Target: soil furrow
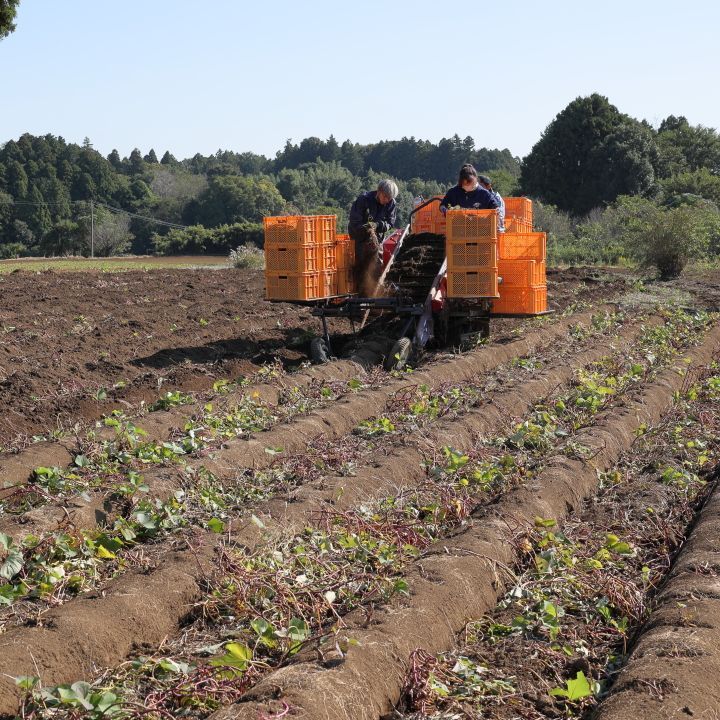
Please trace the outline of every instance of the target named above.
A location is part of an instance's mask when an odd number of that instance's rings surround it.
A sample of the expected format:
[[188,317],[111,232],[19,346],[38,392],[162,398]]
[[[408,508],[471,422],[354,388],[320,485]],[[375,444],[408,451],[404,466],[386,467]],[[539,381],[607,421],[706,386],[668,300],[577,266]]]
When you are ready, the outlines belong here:
[[501,346],[487,346],[403,378],[378,390],[359,392],[352,399],[335,403],[326,410],[316,412],[283,426],[259,434],[256,439],[232,441],[222,450],[221,458],[204,464],[214,474],[223,475],[232,469],[243,468],[257,469],[267,467],[275,460],[275,453],[269,453],[268,448],[281,448],[282,452],[289,455],[301,451],[312,440],[321,436],[338,437],[348,433],[361,422],[378,414],[385,407],[387,400],[398,388],[410,385],[427,385],[431,390],[447,382],[459,383],[489,371],[514,358],[527,355],[565,334],[570,326],[590,324],[595,313],[615,310],[613,306],[601,306],[594,311],[567,318]]
[[[432,366],[412,376],[412,381],[419,384],[424,382],[435,386],[446,371],[450,373],[450,379],[464,379],[493,368],[513,357],[531,352],[541,344],[562,334],[573,324],[586,325],[593,313],[586,312],[563,319],[538,331],[533,331],[503,346],[489,346]],[[302,448],[308,440],[333,430],[319,412],[260,434],[256,440],[235,441],[223,454],[231,465],[237,467],[265,467],[273,460],[265,450],[269,447],[282,447],[289,453]],[[293,387],[304,387],[314,381],[352,380],[364,371],[358,362],[350,360],[340,360],[278,378],[270,383],[258,383],[221,398],[222,406],[230,405],[234,399],[257,396],[257,400],[276,405],[282,392]],[[26,483],[37,466],[64,467],[72,460],[70,453],[78,445],[74,439],[56,443],[48,442],[30,446],[16,454],[0,458],[0,500],[12,488]],[[163,439],[195,413],[200,406],[188,405],[147,415],[136,423],[139,428],[147,433],[147,440]],[[338,415],[349,415],[365,402],[378,402],[408,381],[404,378],[389,383],[385,388],[367,393],[359,393],[350,401],[327,409],[329,420],[342,428],[342,418],[338,419]],[[615,306],[603,305],[595,309],[594,313],[613,310]],[[98,437],[112,437],[111,429],[101,429]],[[503,358],[495,362],[491,359],[494,352]],[[222,465],[213,470],[221,473]],[[461,368],[460,372],[450,369]]]
[[[177,554],[171,570],[166,571],[164,562],[147,570],[128,572],[126,582],[122,576],[109,582],[99,596],[89,600],[87,595],[41,616],[42,628],[16,628],[0,636],[0,651],[3,657],[2,667],[13,668],[13,674],[35,674],[35,660],[45,684],[52,684],[91,675],[95,667],[111,665],[123,659],[133,638],[149,645],[159,642],[158,633],[176,625],[190,607],[184,600],[170,603],[163,618],[147,618],[148,628],[143,628],[144,598],[127,590],[146,579],[148,586],[162,587],[164,582],[182,589],[181,597],[193,597],[190,602],[197,601],[202,574],[198,570],[197,560],[190,552]],[[84,645],[82,653],[66,658],[63,648],[67,645],[63,638],[74,637],[78,631],[77,618],[83,616],[84,612],[66,611],[67,607],[77,607],[81,600],[92,605],[94,617],[102,616],[114,618],[101,637],[90,637]],[[11,681],[0,679],[0,712],[9,712],[16,696]],[[570,325],[586,325],[592,322],[593,313],[586,313],[579,317],[567,319],[559,323],[565,333]],[[220,542],[218,535],[204,539],[204,556],[208,557],[212,547]],[[540,343],[524,339],[510,344],[517,349],[519,344],[528,353]],[[465,358],[459,358],[465,361],[462,378],[471,377],[473,364]],[[447,367],[451,363],[444,363],[442,380],[448,381]],[[496,367],[501,361],[485,358],[484,362]],[[110,642],[110,635],[118,637],[115,643]],[[9,704],[3,704],[9,692]],[[93,649],[93,642],[98,642],[98,647]],[[545,342],[550,340],[545,332]],[[413,374],[413,381],[420,380]]]
[[562,519],[572,512],[596,488],[598,471],[611,467],[632,444],[640,424],[653,425],[671,404],[674,392],[682,387],[688,365],[708,363],[720,345],[720,326],[712,329],[701,346],[688,352],[677,365],[664,371],[625,405],[598,416],[596,425],[578,433],[576,440],[593,452],[588,460],[572,460],[561,456],[548,462],[531,486],[512,491],[491,508],[481,508],[470,528],[439,544],[434,553],[428,553],[407,576],[412,590],[409,601],[380,609],[355,613],[346,618],[347,635],[360,643],[351,649],[340,666],[328,669],[307,651],[300,660],[267,676],[247,695],[247,701],[218,710],[211,720],[256,720],[259,714],[290,706],[299,718],[375,720],[398,700],[405,674],[405,660],[418,645],[432,653],[448,648],[467,620],[491,610],[507,583],[506,570],[517,561],[513,537],[519,532],[533,528],[535,517]]
[[[423,432],[416,443],[406,446],[389,456],[381,458],[370,467],[361,468],[352,478],[341,476],[324,478],[321,482],[302,486],[288,496],[270,501],[266,513],[257,512],[267,524],[278,521],[285,527],[290,520],[289,513],[298,523],[304,513],[317,502],[333,503],[336,507],[348,507],[357,499],[391,487],[399,487],[408,482],[415,482],[425,474],[421,467],[431,448],[447,445],[462,449],[472,444],[472,439],[477,433],[488,432],[506,423],[508,418],[523,413],[537,397],[541,397],[551,388],[564,382],[572,375],[574,367],[583,366],[607,355],[612,346],[603,345],[573,357],[573,367],[566,362],[515,389],[493,393],[491,399],[459,418],[437,421],[430,432]],[[96,492],[85,496],[79,496],[60,503],[38,507],[17,518],[11,517],[0,519],[0,531],[18,539],[28,533],[41,534],[57,527],[71,525],[79,530],[109,525],[107,492]],[[183,473],[173,468],[161,468],[144,474],[144,479],[151,489],[153,496],[165,500],[182,487]],[[664,322],[654,315],[644,323],[624,327],[619,334],[619,342],[629,342],[646,327]],[[235,470],[215,462],[214,467],[217,477],[224,479],[235,477]],[[240,536],[249,539],[258,534],[258,526],[248,521],[240,530]],[[191,466],[205,466],[205,461],[192,461]]]
[[686,717],[715,717],[720,709],[720,686],[707,679],[720,677],[720,553],[717,548],[717,539],[720,532],[720,489],[716,488],[700,514],[662,589],[655,598],[655,607],[640,635],[625,666],[614,684],[609,697],[602,702],[596,713],[596,720],[634,720],[639,717],[671,718]]
[[[251,547],[262,541],[274,530],[281,533],[295,532],[306,523],[309,512],[320,512],[325,506],[340,511],[388,492],[399,492],[420,482],[426,474],[425,464],[442,446],[449,446],[464,453],[471,448],[479,435],[495,433],[506,426],[511,418],[522,416],[541,398],[570,379],[578,368],[583,367],[625,347],[640,334],[644,326],[634,325],[622,329],[617,342],[609,342],[568,358],[540,373],[537,377],[513,389],[493,393],[487,401],[458,418],[436,421],[431,429],[415,441],[386,457],[382,457],[370,466],[359,468],[353,476],[326,476],[320,481],[302,485],[285,497],[278,497],[269,502],[266,511],[255,510],[265,527],[260,529],[254,521],[244,521],[234,536]],[[649,318],[645,326],[662,323],[660,317]]]

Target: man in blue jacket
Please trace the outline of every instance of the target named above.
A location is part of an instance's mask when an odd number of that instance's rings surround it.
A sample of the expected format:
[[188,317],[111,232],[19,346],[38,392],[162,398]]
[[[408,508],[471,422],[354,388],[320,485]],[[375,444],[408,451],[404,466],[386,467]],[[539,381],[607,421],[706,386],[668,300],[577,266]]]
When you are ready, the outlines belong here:
[[441,212],[446,213],[448,207],[458,207],[468,209],[495,209],[499,207],[499,203],[493,194],[479,184],[477,171],[471,164],[465,164],[460,170],[458,184],[448,190],[440,205]]
[[355,200],[350,210],[348,232],[355,245],[355,276],[357,291],[363,296],[368,297],[373,295],[379,278],[382,272],[381,250],[380,241],[383,235],[395,225],[397,210],[396,199],[398,191],[396,183],[389,179],[384,179],[378,185],[377,190],[363,193]]
[[397,185],[391,180],[385,179],[380,182],[376,191],[363,192],[352,204],[349,217],[348,232],[350,236],[362,226],[370,222],[376,223],[375,231],[379,237],[396,224],[397,205],[395,199],[398,193]]

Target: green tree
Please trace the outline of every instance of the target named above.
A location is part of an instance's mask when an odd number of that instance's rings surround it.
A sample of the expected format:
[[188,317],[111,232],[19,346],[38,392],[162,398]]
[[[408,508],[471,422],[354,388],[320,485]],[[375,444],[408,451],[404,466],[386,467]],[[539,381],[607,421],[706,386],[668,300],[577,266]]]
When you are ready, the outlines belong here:
[[665,197],[670,200],[673,196],[684,194],[692,194],[712,201],[720,207],[720,176],[713,174],[708,168],[701,168],[697,170],[677,174],[663,180],[659,183]]
[[129,171],[131,175],[138,176],[144,175],[146,171],[146,165],[139,149],[135,148],[131,153],[129,160]]
[[19,0],[0,0],[0,39],[6,37],[16,29],[15,20]]
[[699,126],[691,126],[684,116],[670,116],[663,121],[658,129],[657,142],[660,152],[660,165],[662,177],[668,177],[674,174],[696,171],[705,167],[716,174],[720,174],[720,136],[715,129]]
[[552,121],[523,162],[520,180],[522,192],[580,216],[595,207],[611,202],[621,194],[639,194],[650,190],[654,182],[654,164],[657,160],[657,149],[649,129],[630,117],[621,113],[603,96],[595,94],[573,101]]
[[284,208],[285,203],[281,194],[269,178],[248,176],[212,177],[207,188],[198,198],[197,221],[207,227],[213,227],[245,221],[260,222],[264,216],[280,214]]
[[124,170],[122,160],[117,149],[113,149],[107,158],[109,162],[117,172],[121,172]]
[[164,165],[173,165],[177,164],[177,160],[170,152],[166,150],[161,159],[160,163]]
[[145,162],[153,164],[158,164],[158,159],[154,149],[151,148],[149,152],[144,158]]
[[625,247],[630,248],[641,266],[647,268],[655,267],[658,271],[661,279],[670,279],[679,275],[689,261],[707,258],[713,238],[720,235],[720,215],[711,203],[704,206],[682,205],[678,207],[666,208],[639,197],[622,197],[616,205],[621,216],[622,238]]
[[82,244],[79,224],[69,219],[63,219],[54,224],[49,233],[44,237],[40,246],[43,254],[53,256],[59,256],[78,253]]

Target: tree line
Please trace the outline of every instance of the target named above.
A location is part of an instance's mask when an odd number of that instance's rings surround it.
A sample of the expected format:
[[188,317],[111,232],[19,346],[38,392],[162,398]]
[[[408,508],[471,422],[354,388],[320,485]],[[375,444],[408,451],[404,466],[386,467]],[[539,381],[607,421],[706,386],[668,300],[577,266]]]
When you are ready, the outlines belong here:
[[[711,218],[720,204],[720,137],[715,129],[692,124],[683,116],[669,116],[656,128],[619,111],[606,97],[595,94],[575,99],[554,118],[525,159],[515,158],[509,150],[476,148],[473,138],[454,136],[434,143],[412,137],[363,145],[334,139],[307,138],[294,145],[290,140],[272,159],[255,153],[225,151],[179,160],[166,150],[159,159],[153,148],[144,154],[137,148],[124,158],[114,149],[106,158],[94,149],[88,139],[81,145],[66,142],[62,137],[24,135],[0,147],[0,256],[89,253],[90,223],[94,224],[97,254],[138,253],[225,253],[241,244],[262,241],[262,216],[299,213],[337,215],[339,226],[344,226],[350,204],[363,189],[373,188],[381,177],[390,176],[399,183],[399,220],[406,221],[416,195],[427,197],[443,192],[455,181],[458,167],[469,161],[480,171],[491,176],[500,194],[525,194],[538,201],[538,225],[551,232],[556,259],[589,261],[619,256],[606,233],[619,232],[616,218],[629,218],[630,197],[669,214],[681,205],[701,208],[694,213]],[[706,241],[695,245],[710,253],[716,245],[708,219]]]
[[[345,223],[349,206],[362,189],[375,186],[380,178],[388,175],[396,179],[400,187],[399,206],[402,220],[408,217],[414,196],[438,194],[450,183],[457,167],[469,157],[509,187],[519,176],[520,162],[506,150],[475,149],[473,139],[454,137],[435,144],[413,138],[365,145],[308,138],[294,146],[290,141],[273,160],[257,154],[220,151],[210,156],[198,155],[179,161],[167,151],[159,158],[153,148],[144,155],[136,148],[125,158],[114,149],[106,158],[86,139],[82,145],[68,143],[61,137],[24,135],[0,148],[0,256],[86,254],[90,251],[90,223],[96,229],[96,254],[138,253],[225,252],[241,243],[260,240],[262,218],[267,215],[301,213],[338,215],[340,227]],[[437,165],[417,163],[420,157],[434,158]]]

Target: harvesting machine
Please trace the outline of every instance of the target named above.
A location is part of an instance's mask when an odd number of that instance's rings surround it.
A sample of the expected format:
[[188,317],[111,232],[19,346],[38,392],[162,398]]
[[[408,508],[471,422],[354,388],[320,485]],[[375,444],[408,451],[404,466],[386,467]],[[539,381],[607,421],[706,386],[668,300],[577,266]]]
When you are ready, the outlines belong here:
[[506,198],[506,232],[499,232],[496,210],[448,210],[445,215],[439,212],[440,196],[418,204],[411,213],[408,225],[389,234],[382,243],[383,269],[375,292],[368,297],[357,294],[353,274],[354,253],[351,239],[334,233],[334,216],[295,216],[265,219],[266,288],[268,300],[305,304],[322,323],[322,335],[311,341],[311,357],[314,362],[326,362],[334,355],[327,318],[347,318],[360,342],[352,354],[367,363],[382,356],[386,370],[404,366],[412,353],[432,343],[438,346],[460,345],[468,336],[488,337],[492,317],[525,317],[548,313],[545,276],[546,234],[532,232],[532,205],[526,198]]

